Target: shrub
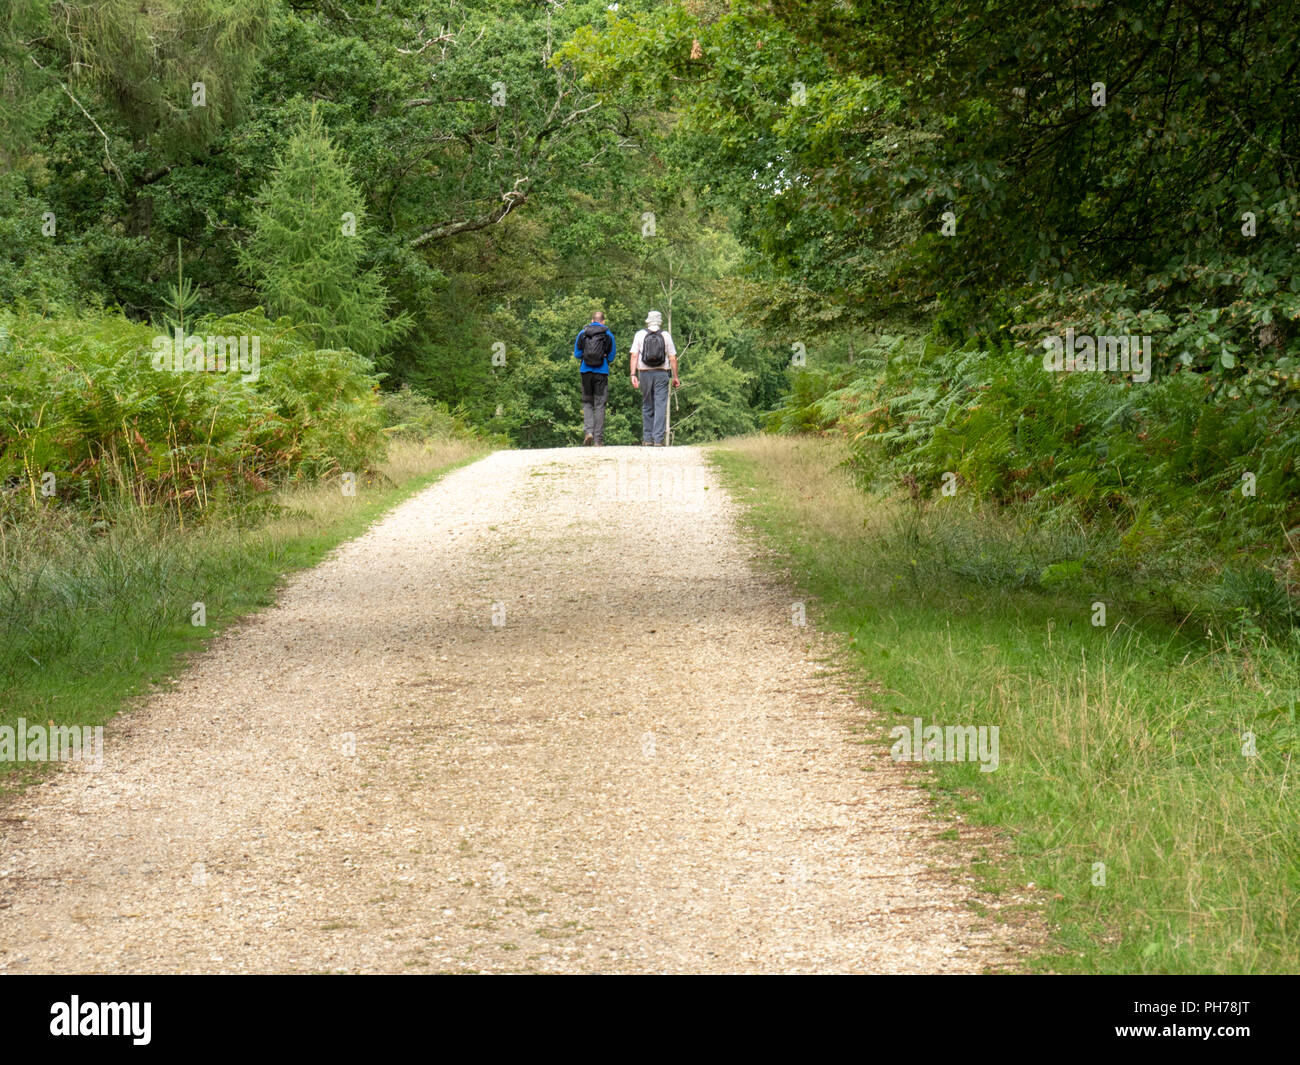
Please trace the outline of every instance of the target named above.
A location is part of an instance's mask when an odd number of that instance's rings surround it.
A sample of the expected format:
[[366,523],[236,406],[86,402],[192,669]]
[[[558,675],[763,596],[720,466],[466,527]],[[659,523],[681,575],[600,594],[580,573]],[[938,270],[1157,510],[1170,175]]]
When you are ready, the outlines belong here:
[[6,487],[36,505],[51,488],[60,500],[103,512],[112,501],[167,505],[183,516],[219,507],[243,505],[277,483],[365,469],[383,454],[382,416],[372,364],[351,352],[314,349],[287,320],[272,322],[258,311],[193,324],[190,335],[257,337],[261,362],[256,375],[234,372],[172,371],[152,365],[154,328],[112,315],[75,318],[10,317],[5,325],[7,339],[0,346],[0,372],[8,384],[0,403],[0,475]]

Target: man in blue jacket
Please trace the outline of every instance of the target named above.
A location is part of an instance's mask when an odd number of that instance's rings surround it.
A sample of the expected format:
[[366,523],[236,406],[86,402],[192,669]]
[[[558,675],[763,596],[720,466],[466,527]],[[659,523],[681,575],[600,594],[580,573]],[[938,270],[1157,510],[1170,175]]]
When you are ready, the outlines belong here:
[[575,341],[574,356],[579,362],[582,385],[582,400],[584,424],[584,445],[603,446],[603,435],[610,368],[616,353],[615,337],[605,324],[603,312],[598,311],[593,314],[593,320],[580,331]]

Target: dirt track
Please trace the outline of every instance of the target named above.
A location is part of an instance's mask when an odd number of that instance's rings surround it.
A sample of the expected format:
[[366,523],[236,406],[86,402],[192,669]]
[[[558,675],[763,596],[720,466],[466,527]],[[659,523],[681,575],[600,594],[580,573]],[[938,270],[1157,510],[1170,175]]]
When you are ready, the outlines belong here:
[[609,448],[497,453],[442,480],[288,585],[274,607],[218,637],[176,684],[107,728],[102,769],[69,768],[9,805],[0,836],[0,969],[12,972],[739,971],[978,971],[1014,957],[964,905],[972,886],[956,879],[914,778],[850,732],[864,712],[821,664],[825,651],[812,630],[792,624],[792,596],[760,572],[729,502],[697,449]]

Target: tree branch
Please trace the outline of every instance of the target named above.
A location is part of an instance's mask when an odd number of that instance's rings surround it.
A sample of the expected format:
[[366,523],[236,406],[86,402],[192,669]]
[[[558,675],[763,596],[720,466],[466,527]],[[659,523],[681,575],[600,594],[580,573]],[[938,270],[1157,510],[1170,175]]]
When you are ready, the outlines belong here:
[[483,229],[501,220],[513,209],[527,200],[528,196],[527,188],[521,190],[519,186],[528,183],[530,179],[526,177],[517,178],[513,188],[502,194],[502,204],[487,214],[474,219],[463,220],[444,224],[427,229],[411,240],[409,247],[415,248],[433,240],[440,240],[463,233]]
[[[120,185],[125,187],[126,183],[125,179],[117,165],[112,159],[110,151],[110,143],[108,135],[75,96],[66,84],[60,81],[60,86],[65,93],[82,112],[100,134],[104,141],[105,156],[110,170],[115,174]],[[33,55],[28,55],[32,62],[43,72],[48,73]]]

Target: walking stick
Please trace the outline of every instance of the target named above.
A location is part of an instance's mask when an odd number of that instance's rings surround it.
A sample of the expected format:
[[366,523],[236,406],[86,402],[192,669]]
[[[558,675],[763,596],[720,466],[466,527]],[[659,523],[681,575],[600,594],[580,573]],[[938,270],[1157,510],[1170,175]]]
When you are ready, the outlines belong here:
[[670,394],[669,399],[666,405],[665,428],[665,446],[672,446],[672,434],[671,423],[672,403],[674,390],[670,379]]

